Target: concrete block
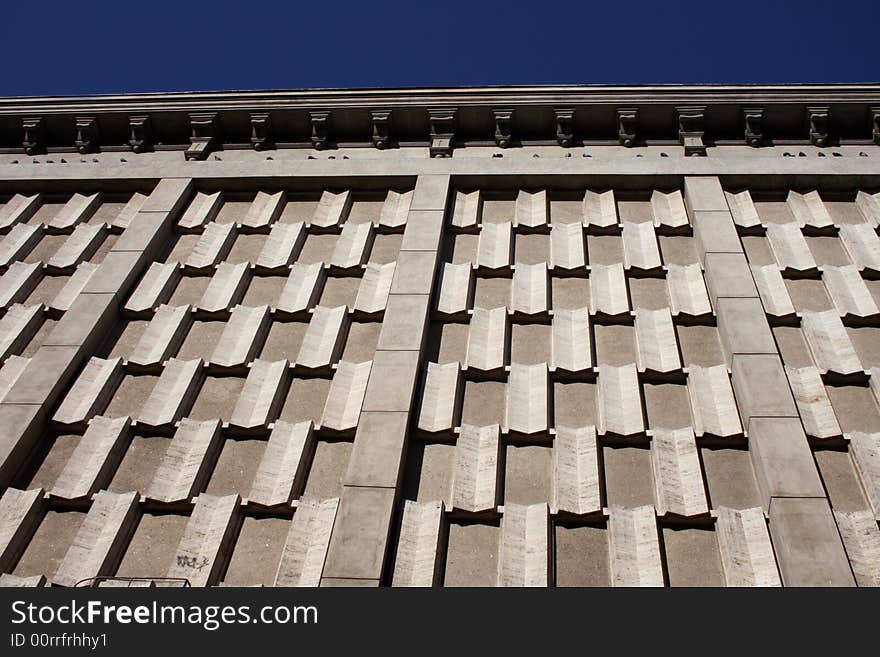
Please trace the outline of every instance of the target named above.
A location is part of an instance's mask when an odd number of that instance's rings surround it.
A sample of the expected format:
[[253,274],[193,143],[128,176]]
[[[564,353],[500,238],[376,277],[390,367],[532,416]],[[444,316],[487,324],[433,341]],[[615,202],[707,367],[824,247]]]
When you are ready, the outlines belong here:
[[743,253],[743,248],[730,213],[729,211],[717,212],[694,212],[692,216],[693,226],[697,249],[703,260],[708,253]]
[[654,226],[658,228],[676,229],[686,227],[689,223],[687,213],[681,191],[676,190],[667,194],[654,189],[651,198],[651,202],[654,218]]
[[357,425],[370,372],[372,365],[372,361],[356,363],[340,361],[333,376],[321,419],[322,427],[340,432],[354,429]]
[[552,367],[570,372],[577,372],[589,369],[592,365],[591,343],[588,307],[555,310],[552,321]]
[[94,273],[89,279],[82,291],[86,294],[116,294],[121,298],[126,297],[149,260],[144,252],[129,252],[111,251],[105,257]]
[[706,367],[691,365],[688,370],[687,384],[692,410],[694,431],[699,437],[707,434],[719,437],[735,436],[741,433],[742,429],[732,388],[726,366],[722,365]]
[[827,499],[822,498],[778,498],[773,500],[770,509],[770,531],[784,586],[855,586],[853,574]]
[[401,251],[435,251],[439,249],[443,228],[444,211],[435,210],[411,210],[408,215],[407,224],[401,245]]
[[412,190],[402,193],[392,190],[388,190],[382,209],[378,225],[387,228],[396,228],[405,225],[411,205],[413,193]]
[[0,499],[0,571],[9,571],[13,569],[20,556],[26,547],[44,512],[43,493],[42,489],[21,490],[13,488],[7,488]]
[[450,175],[421,175],[417,178],[411,205],[411,210],[445,210],[449,194],[450,180]]
[[55,297],[49,304],[49,308],[57,312],[65,312],[70,309],[76,299],[99,269],[99,265],[88,262],[83,262],[78,265],[76,269]]
[[744,255],[733,253],[706,253],[705,258],[705,274],[706,282],[713,304],[718,305],[718,299],[726,297],[735,298],[758,298],[759,294],[754,282],[751,271]]
[[188,178],[164,178],[159,181],[150,194],[141,209],[144,212],[158,212],[175,214],[180,211],[192,194],[193,182]]
[[732,364],[732,383],[744,426],[748,426],[749,417],[797,417],[797,411],[779,355],[746,354],[734,356]]
[[532,193],[519,189],[515,205],[514,226],[522,226],[528,228],[535,228],[547,225],[549,216],[549,204],[546,190],[542,190]]
[[761,221],[748,190],[743,191],[735,194],[729,192],[725,192],[729,207],[735,224],[740,228],[749,229],[757,227],[761,225]]
[[611,560],[611,573],[612,585],[616,587],[663,587],[664,581],[656,517],[653,506],[642,506],[635,508],[612,507],[610,511],[609,528],[609,545]]
[[85,433],[79,441],[50,492],[52,496],[65,499],[80,499],[89,497],[108,485],[127,448],[130,422],[129,417],[113,418],[98,416],[90,421]]
[[40,405],[30,404],[14,404],[5,402],[0,404],[0,426],[4,427],[0,435],[0,485],[9,486],[14,476],[41,436],[46,417],[46,409]]
[[718,318],[718,327],[722,343],[729,363],[734,354],[777,354],[776,344],[759,298],[736,298],[722,297],[716,301],[716,311]]
[[419,369],[420,355],[419,351],[376,351],[362,409],[364,411],[397,411],[408,412],[411,406],[416,379]]
[[275,580],[275,587],[317,587],[321,582],[329,543],[336,518],[339,504],[339,498],[323,500],[304,498],[297,508],[286,539]]
[[598,455],[598,447],[595,426],[572,428],[557,426],[553,446],[554,482],[553,505],[558,511],[578,515],[596,513],[601,511],[600,469]]
[[558,223],[553,225],[550,234],[551,256],[551,264],[555,269],[576,270],[584,267],[586,263],[585,256],[583,226],[579,223],[572,223],[564,224]]
[[359,487],[345,486],[340,501],[336,520],[331,537],[323,572],[324,576],[335,578],[381,579],[384,567],[387,544],[396,491],[390,488]]
[[367,263],[354,304],[354,309],[363,313],[372,314],[382,312],[386,307],[389,294],[391,290],[395,274],[397,263],[393,262],[387,264]]
[[167,572],[167,577],[180,577],[188,579],[192,586],[209,586],[217,583],[227,559],[229,550],[234,542],[240,510],[240,499],[237,494],[220,497],[204,494],[199,495],[176,552],[174,559]]
[[118,317],[118,301],[115,294],[80,294],[70,308],[58,322],[43,342],[43,346],[83,346],[86,352],[93,351],[106,336]]
[[685,176],[684,181],[684,195],[687,207],[691,212],[704,211],[727,211],[728,207],[726,198],[718,177],[712,176]]
[[622,230],[624,253],[624,267],[628,270],[634,269],[643,272],[656,272],[661,269],[662,264],[654,225],[647,222],[637,223],[624,221]]
[[839,512],[835,510],[834,514],[857,584],[861,587],[880,587],[880,530],[872,513],[868,511]]
[[445,529],[444,506],[442,501],[419,502],[407,499],[404,506],[395,562],[392,586],[399,587],[430,587],[438,584],[443,560],[441,555],[443,534]]
[[360,415],[352,451],[343,483],[347,486],[366,486],[395,488],[400,484],[407,434],[408,414],[403,412],[365,412]]
[[478,225],[481,219],[483,202],[481,190],[477,190],[472,192],[467,193],[460,191],[456,191],[453,207],[452,215],[450,221],[451,225],[457,228],[472,228]]
[[401,251],[398,256],[391,288],[391,294],[419,294],[426,295],[431,294],[437,265],[438,253],[425,251]]
[[749,423],[749,451],[755,471],[756,478],[765,509],[770,508],[772,498],[783,497],[825,497],[825,491],[819,476],[818,471],[800,421],[797,417],[787,418],[753,417]]
[[419,429],[430,432],[445,431],[451,431],[454,427],[460,381],[460,365],[458,361],[444,364],[428,363],[427,371],[423,388],[418,425]]
[[709,509],[703,481],[703,475],[693,431],[690,427],[675,429],[654,428],[651,445],[651,457],[654,476],[656,508],[660,515],[672,514],[680,516],[696,516],[708,514]]
[[609,190],[605,192],[599,193],[587,190],[582,203],[583,221],[584,226],[603,229],[615,226],[618,222],[617,206],[613,190]]
[[65,387],[85,356],[84,352],[80,347],[64,346],[42,346],[34,355],[5,397],[3,402],[10,403],[33,404],[52,406]]
[[513,312],[528,315],[532,315],[546,313],[549,307],[550,285],[546,263],[540,263],[529,265],[517,263],[514,269],[510,307]]
[[717,516],[716,531],[726,585],[730,587],[780,587],[781,583],[774,553],[763,510],[759,508],[741,509],[743,510],[718,507]]
[[293,423],[279,420],[274,425],[258,468],[248,499],[252,502],[266,506],[287,505],[294,499],[301,496],[305,486],[311,461],[315,448],[315,437],[312,421]]
[[160,252],[168,243],[172,236],[172,215],[165,212],[147,212],[141,211],[134,218],[112,247],[110,251],[143,251],[151,261],[157,258]]
[[671,314],[676,317],[681,316],[692,318],[710,316],[712,311],[706,286],[700,264],[682,265],[671,264],[667,266],[668,270],[666,278]]
[[506,504],[501,525],[502,536],[499,563],[499,586],[520,587],[547,587],[550,580],[550,561],[549,557],[550,529],[548,510],[546,503],[528,505]]

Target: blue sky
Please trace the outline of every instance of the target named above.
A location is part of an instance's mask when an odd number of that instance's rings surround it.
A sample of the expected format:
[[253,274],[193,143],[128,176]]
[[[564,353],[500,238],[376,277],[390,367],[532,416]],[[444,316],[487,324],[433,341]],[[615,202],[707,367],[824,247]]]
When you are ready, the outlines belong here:
[[2,12],[0,96],[202,90],[570,83],[738,83],[878,81],[880,74],[876,48],[877,4],[864,1],[766,0],[762,2],[596,1],[545,0],[532,2],[424,1],[299,2],[156,1],[34,2],[6,2]]

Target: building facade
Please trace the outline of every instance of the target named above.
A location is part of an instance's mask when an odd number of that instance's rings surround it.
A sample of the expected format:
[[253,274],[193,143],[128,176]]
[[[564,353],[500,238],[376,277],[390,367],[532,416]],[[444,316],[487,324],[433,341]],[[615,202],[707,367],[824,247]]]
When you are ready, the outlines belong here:
[[0,100],[0,583],[5,585],[528,586],[877,586],[880,575],[880,84],[758,87],[554,87],[201,93]]

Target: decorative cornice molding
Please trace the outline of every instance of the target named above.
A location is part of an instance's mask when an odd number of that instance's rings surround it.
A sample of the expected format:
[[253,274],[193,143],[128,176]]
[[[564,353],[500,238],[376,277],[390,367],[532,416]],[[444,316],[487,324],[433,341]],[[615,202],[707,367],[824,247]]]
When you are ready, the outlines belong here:
[[27,155],[34,155],[40,153],[45,147],[45,121],[43,117],[27,117],[22,119],[23,139],[22,145]]
[[880,145],[880,107],[872,107],[870,111],[871,115],[872,133],[873,144]]
[[129,144],[133,152],[138,153],[146,152],[152,150],[153,146],[153,138],[152,123],[149,115],[133,115],[129,117]]
[[454,145],[456,110],[449,108],[442,108],[440,109],[429,109],[428,113],[430,136],[430,142],[429,157],[451,157]]
[[684,152],[685,156],[706,156],[706,145],[704,141],[704,115],[705,107],[683,107],[676,110],[678,116],[679,130],[679,141],[684,147]]
[[191,130],[190,145],[185,152],[185,158],[188,160],[204,160],[216,146],[217,130],[217,112],[210,113],[194,113],[190,114],[190,124]]
[[309,112],[309,119],[311,127],[311,134],[310,139],[314,148],[318,150],[323,150],[328,146],[330,129],[331,112],[327,111]]
[[258,151],[273,147],[271,114],[267,112],[256,112],[250,114],[251,136],[251,143],[254,149]]
[[764,139],[763,122],[764,110],[761,108],[747,108],[743,110],[745,129],[745,140],[748,145],[756,148],[762,145]]
[[811,144],[816,146],[823,147],[828,145],[828,129],[830,108],[827,106],[816,106],[812,107],[807,107],[807,111],[809,122],[809,135]]
[[79,153],[84,154],[93,152],[98,150],[99,142],[99,127],[97,117],[76,117],[76,134],[75,145]]
[[391,145],[392,140],[391,136],[393,128],[392,117],[392,112],[388,110],[376,110],[371,113],[372,135],[372,142],[375,147],[379,149],[383,149]]
[[635,141],[637,137],[637,122],[638,118],[637,109],[633,108],[617,108],[618,137],[619,143],[626,147],[631,147],[635,145]]
[[509,109],[503,110],[493,110],[495,128],[494,137],[496,144],[501,148],[506,148],[513,145],[513,137],[512,132],[514,111]]
[[563,147],[568,147],[574,144],[574,132],[573,128],[574,118],[574,109],[555,109],[556,125],[556,135],[557,143]]

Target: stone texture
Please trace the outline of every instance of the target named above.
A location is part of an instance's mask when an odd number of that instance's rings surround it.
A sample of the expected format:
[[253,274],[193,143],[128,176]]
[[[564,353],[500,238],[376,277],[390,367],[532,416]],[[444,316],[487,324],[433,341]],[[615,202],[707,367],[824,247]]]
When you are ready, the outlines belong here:
[[622,230],[624,250],[624,265],[626,269],[635,269],[641,271],[658,271],[662,265],[654,225],[646,222],[636,223],[624,221]]
[[66,396],[53,416],[53,421],[62,424],[72,425],[84,422],[102,410],[108,403],[122,377],[122,364],[121,359],[117,358],[106,360],[92,356],[86,364],[75,383],[71,386]]
[[816,364],[822,374],[830,373],[842,375],[848,375],[862,372],[863,368],[855,349],[836,311],[814,312],[805,311],[802,315],[802,329]]
[[671,312],[674,317],[681,315],[692,318],[702,317],[711,315],[712,311],[701,269],[699,264],[683,265],[675,265],[669,264],[666,279]]
[[210,360],[211,364],[226,367],[236,367],[245,365],[253,359],[264,338],[270,323],[268,306],[247,307],[238,305],[233,311],[216,345]]
[[854,465],[876,519],[880,521],[880,433],[851,432],[844,435],[850,440],[850,449]]
[[775,499],[770,508],[770,531],[784,586],[854,586],[854,578],[840,536],[827,500],[823,498],[785,498]]
[[764,513],[760,508],[738,509],[719,507],[716,511],[718,515],[716,530],[726,585],[730,587],[780,587],[781,583]]
[[278,192],[274,194],[270,194],[261,191],[256,194],[255,199],[251,204],[246,215],[241,221],[241,225],[251,228],[260,228],[275,223],[280,216],[286,203],[284,192]]
[[25,549],[43,514],[42,495],[42,489],[21,490],[9,487],[5,490],[0,500],[0,571],[6,572],[13,568],[19,557]]
[[452,430],[456,419],[456,413],[460,382],[460,363],[456,361],[444,364],[434,363],[428,363],[425,381],[423,388],[422,399],[418,423],[418,428],[424,431],[435,432]]
[[482,193],[478,190],[473,192],[467,193],[460,191],[456,191],[452,212],[450,220],[451,225],[457,228],[471,228],[477,226],[481,219],[482,209]]
[[240,498],[236,495],[219,497],[203,494],[198,497],[193,511],[177,549],[174,559],[167,572],[167,577],[187,578],[192,586],[207,586],[215,584],[220,577],[228,553],[228,549],[233,540],[239,508]]
[[5,229],[20,223],[26,223],[37,211],[42,204],[43,198],[41,194],[26,195],[16,194],[0,208],[0,230]]
[[321,426],[338,431],[354,429],[357,425],[372,365],[372,360],[360,363],[351,363],[344,361],[340,361],[333,378],[322,416]]
[[349,322],[345,306],[330,308],[317,306],[314,310],[296,360],[297,365],[301,365],[312,369],[326,368],[337,360],[344,344],[346,330]]
[[642,406],[636,366],[632,364],[621,366],[599,365],[598,416],[597,429],[600,434],[611,433],[627,436],[643,432],[645,427],[642,412]]
[[763,266],[751,265],[751,271],[765,311],[768,315],[776,317],[790,317],[795,315],[795,309],[781,274],[779,268],[775,263]]
[[407,500],[404,505],[394,570],[392,585],[396,587],[430,587],[436,585],[439,579],[441,559],[440,550],[441,536],[444,530],[444,506],[442,501],[419,502]]
[[669,193],[664,193],[654,189],[651,198],[651,205],[653,213],[653,220],[655,227],[662,228],[676,229],[690,225],[689,224],[687,213],[681,191],[677,190]]
[[708,514],[708,505],[702,477],[702,471],[693,432],[690,428],[672,429],[658,429],[653,429],[651,448],[651,452],[656,492],[656,507],[659,514],[664,515],[668,513],[680,516],[695,516]]
[[610,511],[609,524],[609,535],[612,585],[616,587],[663,587],[664,581],[655,513],[652,505],[633,508],[612,507]]
[[507,427],[509,431],[525,434],[533,434],[547,431],[549,421],[548,386],[547,368],[545,364],[526,365],[514,363],[510,367],[508,383],[507,418]]
[[616,317],[628,315],[630,309],[623,264],[602,265],[596,264],[592,265],[590,276],[590,302],[591,314],[599,314],[610,317]]
[[222,192],[217,192],[212,194],[208,194],[198,191],[190,203],[187,209],[179,220],[177,225],[182,229],[197,229],[214,220],[216,217],[223,203],[223,196]]
[[286,387],[287,374],[289,364],[287,360],[271,361],[256,359],[250,366],[245,384],[239,396],[229,421],[230,426],[244,430],[264,428],[277,417],[283,404]]
[[681,370],[681,362],[674,327],[669,309],[649,310],[639,307],[636,311],[635,328],[637,351],[637,364],[640,372],[668,373]]
[[473,512],[495,509],[497,497],[497,483],[499,468],[499,425],[479,426],[463,424],[457,440],[453,483],[452,504],[455,508]]
[[506,504],[501,526],[502,534],[499,567],[499,586],[522,587],[547,587],[550,578],[549,541],[549,522],[547,504],[524,505],[514,504]]
[[187,501],[202,490],[210,474],[213,462],[219,452],[221,444],[219,419],[200,422],[186,418],[181,421],[150,485],[145,493],[149,498],[163,502]]
[[310,221],[311,225],[324,228],[341,224],[345,222],[352,207],[352,199],[350,191],[344,191],[339,193],[335,193],[328,191],[324,191],[322,195],[319,203]]
[[880,273],[880,238],[869,224],[849,224],[841,226],[839,236],[841,241],[854,265],[860,270],[876,276]]
[[580,372],[592,368],[592,357],[588,307],[555,310],[552,322],[552,368],[572,372]]
[[506,359],[507,327],[507,313],[504,307],[491,309],[475,308],[471,317],[467,351],[467,367],[487,371],[496,370],[504,367]]
[[278,420],[273,427],[262,458],[258,467],[249,496],[249,501],[265,506],[285,505],[301,494],[305,486],[310,461],[315,449],[315,438],[311,421],[295,423]]
[[557,426],[553,445],[554,467],[554,478],[553,507],[560,512],[581,515],[596,513],[601,510],[600,470],[595,426],[589,426],[573,428]]
[[76,192],[65,204],[46,226],[52,229],[61,232],[66,232],[81,223],[86,221],[94,214],[101,202],[101,194],[97,193],[89,195],[84,195]]
[[129,417],[113,418],[98,416],[90,420],[88,426],[50,492],[52,496],[67,499],[86,498],[106,487],[122,458],[128,443],[128,436],[130,421]]
[[748,229],[760,226],[761,221],[748,190],[736,193],[725,192],[729,207],[735,223],[739,228]]
[[868,511],[841,512],[835,510],[834,514],[858,587],[880,587],[880,530],[873,515]]
[[759,490],[764,501],[765,509],[770,507],[776,498],[796,497],[809,498],[824,498],[825,493],[800,421],[797,417],[786,418],[752,417],[749,423],[749,452],[753,463]]
[[183,360],[172,358],[167,361],[157,382],[141,409],[140,415],[137,419],[138,423],[154,427],[170,426],[186,414],[195,400],[203,377],[202,372],[203,363],[201,359]]
[[441,272],[439,282],[439,292],[437,302],[437,312],[451,316],[464,314],[469,308],[473,292],[473,282],[472,265],[468,263],[455,264],[451,263],[444,263]]
[[783,272],[794,274],[808,273],[816,270],[817,266],[799,226],[795,223],[785,223],[781,224],[769,224],[766,228],[767,237],[778,265]]
[[824,266],[822,274],[823,282],[839,314],[844,321],[851,318],[866,318],[880,316],[880,309],[871,294],[855,266],[844,266],[840,267]]
[[483,223],[481,227],[477,260],[477,267],[490,270],[507,269],[511,263],[512,239],[512,226],[510,222],[504,223]]
[[304,498],[299,503],[284,546],[275,581],[275,586],[284,587],[316,587],[320,585],[332,529],[335,521],[339,502],[338,498],[322,500]]
[[323,577],[362,579],[380,579],[384,570],[386,550],[395,495],[395,489],[346,486],[340,499],[337,518],[328,548]]
[[750,417],[794,417],[798,414],[788,386],[783,367],[778,356],[770,355],[751,354],[734,356],[732,366],[732,383],[743,424],[747,425]]
[[786,366],[785,371],[790,384],[805,431],[810,436],[817,438],[830,438],[841,435],[841,430],[824,386],[818,368],[809,366],[800,368]]
[[[291,269],[277,304],[277,310],[289,314],[304,313],[317,305],[326,277],[322,263],[307,264],[295,263]],[[284,224],[275,224],[279,226]]]

